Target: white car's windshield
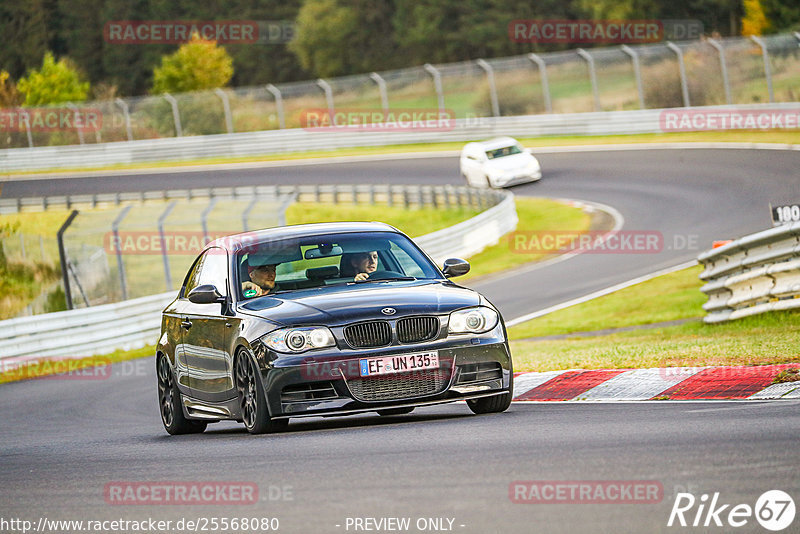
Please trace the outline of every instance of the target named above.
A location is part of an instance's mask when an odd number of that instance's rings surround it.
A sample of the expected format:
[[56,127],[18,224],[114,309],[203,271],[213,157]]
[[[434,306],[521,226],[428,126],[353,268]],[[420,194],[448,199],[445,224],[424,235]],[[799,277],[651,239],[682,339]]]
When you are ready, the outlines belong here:
[[517,145],[511,145],[513,146],[504,147],[496,149],[486,151],[486,154],[489,160],[498,158],[522,153],[522,149]]

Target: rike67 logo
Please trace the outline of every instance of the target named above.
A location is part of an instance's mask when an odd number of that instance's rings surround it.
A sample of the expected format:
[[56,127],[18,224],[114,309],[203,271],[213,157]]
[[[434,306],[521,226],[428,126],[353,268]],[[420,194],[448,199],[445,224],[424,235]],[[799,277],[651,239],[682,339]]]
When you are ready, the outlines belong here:
[[718,527],[737,528],[747,525],[753,518],[764,528],[771,531],[782,531],[791,525],[795,517],[795,504],[791,496],[782,490],[771,490],[763,493],[757,500],[754,507],[744,503],[732,505],[721,500],[719,492],[715,492],[712,496],[703,493],[698,500],[692,493],[677,493],[668,521],[666,526]]

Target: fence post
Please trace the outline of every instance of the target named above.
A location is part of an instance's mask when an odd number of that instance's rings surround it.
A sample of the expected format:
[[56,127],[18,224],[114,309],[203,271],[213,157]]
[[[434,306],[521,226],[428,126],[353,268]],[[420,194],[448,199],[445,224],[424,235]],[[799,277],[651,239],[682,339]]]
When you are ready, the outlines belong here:
[[177,201],[173,200],[168,205],[159,217],[157,223],[162,252],[162,257],[165,275],[166,291],[170,291],[172,288],[172,282],[167,251],[167,247],[165,241],[164,222],[176,205]]
[[275,100],[279,123],[279,128],[284,129],[286,128],[282,95],[279,89],[275,85],[271,84],[267,84],[265,87],[273,96]]
[[254,209],[258,201],[258,196],[254,195],[250,202],[243,212],[242,215],[242,223],[244,232],[249,232],[249,226],[248,221],[250,212]]
[[732,100],[728,75],[726,58],[724,49],[720,43],[714,39],[708,38],[707,40],[709,44],[717,50],[718,54],[726,99],[726,103],[731,106]]
[[286,226],[286,211],[291,204],[297,199],[297,193],[293,193],[293,194],[286,196],[279,209],[278,226]]
[[332,89],[329,83],[323,79],[319,78],[316,82],[319,87],[324,91],[325,96],[331,123],[331,126],[335,126],[335,112],[333,96]]
[[601,106],[600,104],[598,87],[594,60],[592,56],[585,50],[579,47],[576,51],[578,55],[586,61],[588,65],[589,75],[593,93],[595,111],[601,111]]
[[119,225],[124,218],[133,206],[129,204],[123,208],[119,214],[112,223],[112,233],[113,233],[116,250],[117,261],[121,287],[122,296],[122,300],[127,300],[127,284],[124,264],[122,259],[119,235]]
[[435,89],[437,94],[438,108],[439,112],[443,113],[445,109],[443,89],[442,85],[441,76],[440,72],[432,65],[427,63],[422,67],[432,76],[434,83]]
[[30,124],[30,117],[29,112],[23,108],[19,108],[21,113],[20,118],[24,120],[27,138],[28,144],[31,149],[34,146]]
[[[73,119],[73,124],[78,123],[79,112],[78,108],[72,103],[67,103],[66,106],[68,109],[72,110],[74,114]],[[76,131],[78,135],[80,146],[85,144],[84,134],[82,129],[76,126]]]
[[173,96],[168,93],[164,93],[164,97],[171,105],[176,134],[176,137],[182,137],[182,127],[179,112],[178,105],[176,100]]
[[201,223],[203,232],[204,246],[208,244],[211,240],[209,235],[207,223],[207,219],[210,213],[213,209],[218,200],[218,197],[212,196],[207,207],[202,211],[201,216]]
[[388,114],[388,109],[389,109],[387,89],[385,81],[377,72],[370,73],[370,78],[375,81],[378,86],[379,91],[381,99],[381,103],[384,114]]
[[770,64],[768,51],[766,43],[759,37],[751,34],[750,38],[761,48],[765,74],[769,97],[769,102],[774,104],[774,96]]
[[499,104],[493,68],[491,66],[488,62],[483,59],[477,59],[476,62],[486,73],[490,91],[490,97],[493,116],[498,118],[500,115]]
[[626,45],[622,45],[621,50],[631,57],[634,73],[636,80],[638,96],[639,97],[640,109],[645,109],[645,104],[639,57],[638,53],[630,47]]
[[546,65],[545,61],[538,55],[534,53],[529,53],[528,57],[532,62],[536,64],[539,70],[544,99],[545,108],[547,113],[552,113],[552,107]]
[[63,237],[65,232],[78,214],[78,210],[73,210],[57,232],[57,241],[63,281],[67,309],[73,309],[71,291],[69,279],[68,264],[68,260],[65,247],[63,241]]
[[125,120],[125,124],[127,137],[128,141],[132,141],[133,139],[132,129],[129,111],[129,108],[126,102],[120,98],[116,98],[115,103],[122,109]]
[[222,100],[226,127],[227,131],[229,134],[234,132],[231,112],[229,100],[227,93],[220,88],[215,88],[214,93]]
[[681,49],[673,43],[667,40],[667,47],[677,55],[681,82],[682,97],[683,99],[684,107],[690,107],[690,100],[688,90],[688,86],[685,66],[683,53]]

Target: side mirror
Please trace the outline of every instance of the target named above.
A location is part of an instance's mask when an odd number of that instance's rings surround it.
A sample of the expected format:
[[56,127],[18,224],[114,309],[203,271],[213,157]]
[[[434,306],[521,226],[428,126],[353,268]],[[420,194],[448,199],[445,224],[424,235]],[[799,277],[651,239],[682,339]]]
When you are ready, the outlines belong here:
[[446,278],[450,278],[464,275],[468,273],[470,269],[470,265],[468,261],[458,258],[450,258],[445,261],[442,270]]
[[225,300],[214,285],[208,284],[200,285],[191,290],[188,295],[188,300],[193,303],[200,304],[211,304],[221,302]]

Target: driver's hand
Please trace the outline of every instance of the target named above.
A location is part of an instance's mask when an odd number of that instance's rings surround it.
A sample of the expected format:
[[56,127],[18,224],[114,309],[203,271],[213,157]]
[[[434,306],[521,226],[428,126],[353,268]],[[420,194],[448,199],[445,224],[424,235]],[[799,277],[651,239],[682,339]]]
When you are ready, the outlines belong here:
[[257,292],[256,296],[261,296],[267,293],[259,286],[251,281],[246,281],[242,283],[242,291],[249,289],[255,290]]
[[361,272],[363,273],[358,273],[354,278],[355,281],[362,281],[366,280],[369,276],[368,273]]

